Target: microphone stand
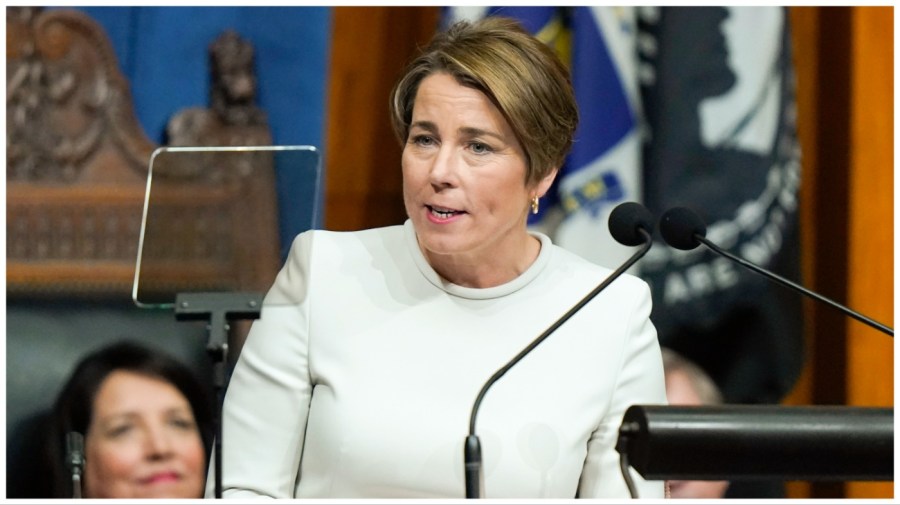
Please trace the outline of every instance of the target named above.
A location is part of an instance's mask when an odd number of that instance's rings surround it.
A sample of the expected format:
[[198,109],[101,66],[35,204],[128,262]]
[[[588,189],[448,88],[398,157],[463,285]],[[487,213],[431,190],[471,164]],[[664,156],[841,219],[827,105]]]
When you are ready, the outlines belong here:
[[548,328],[531,343],[489,378],[478,394],[472,408],[469,425],[469,434],[465,440],[464,449],[466,498],[481,498],[484,490],[484,484],[480,441],[475,432],[477,412],[483,399],[489,388],[509,370],[604,289],[620,276],[638,260],[645,255],[652,245],[652,240],[650,234],[641,226],[637,230],[645,240],[639,250],[558,320]]
[[892,337],[894,336],[894,332],[892,328],[873,320],[838,303],[778,275],[768,271],[756,265],[726,251],[704,237],[698,234],[694,234],[695,239],[717,253],[785,286],[796,290],[807,296],[827,304],[841,311],[847,315],[859,321]]

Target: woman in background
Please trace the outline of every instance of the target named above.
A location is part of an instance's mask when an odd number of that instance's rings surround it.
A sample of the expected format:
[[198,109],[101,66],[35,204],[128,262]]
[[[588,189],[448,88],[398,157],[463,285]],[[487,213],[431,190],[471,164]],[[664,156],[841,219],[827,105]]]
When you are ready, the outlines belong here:
[[[223,412],[223,496],[245,499],[261,496],[281,498],[451,498],[464,496],[463,446],[473,401],[487,379],[612,273],[554,245],[547,236],[526,230],[527,212],[536,211],[571,146],[578,115],[567,71],[550,49],[509,19],[488,18],[472,24],[462,22],[437,35],[396,86],[391,102],[393,125],[402,145],[403,198],[409,219],[402,225],[349,233],[311,231],[299,235],[249,334],[229,384]],[[623,412],[632,404],[666,403],[662,366],[655,330],[649,319],[651,304],[648,285],[628,274],[615,281],[504,376],[484,397],[476,426],[482,445],[485,498],[627,498],[614,447]],[[636,479],[640,497],[663,497],[663,483]]]
[[[191,370],[170,355],[129,342],[123,342],[106,347],[89,355],[79,362],[57,399],[52,413],[48,455],[53,479],[52,496],[58,498],[84,497],[89,498],[202,498],[212,432],[210,396]],[[83,437],[83,460],[68,446],[73,435]],[[73,483],[72,466],[81,467],[81,478]]]
[[[706,372],[695,363],[667,348],[663,348],[662,352],[668,403],[672,405],[718,405],[723,403],[721,392]],[[671,498],[699,498],[720,499],[724,497],[729,485],[729,481],[706,481],[674,480],[668,482]]]

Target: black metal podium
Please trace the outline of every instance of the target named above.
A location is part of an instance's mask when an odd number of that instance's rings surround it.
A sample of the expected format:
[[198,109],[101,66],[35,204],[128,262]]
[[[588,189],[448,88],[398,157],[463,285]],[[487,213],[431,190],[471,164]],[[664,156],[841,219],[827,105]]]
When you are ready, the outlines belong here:
[[644,478],[650,480],[680,479],[701,480],[826,480],[891,481],[894,475],[893,408],[882,408],[831,406],[778,406],[764,405],[689,406],[634,405],[626,411],[620,429],[617,450],[620,454],[622,472],[632,496],[637,496],[627,468],[632,467]]

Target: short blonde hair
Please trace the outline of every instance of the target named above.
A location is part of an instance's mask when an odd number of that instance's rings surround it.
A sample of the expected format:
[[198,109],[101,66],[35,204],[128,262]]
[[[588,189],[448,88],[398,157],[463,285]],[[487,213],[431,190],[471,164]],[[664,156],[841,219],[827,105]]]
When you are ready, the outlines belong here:
[[492,16],[475,22],[461,21],[435,36],[421,54],[408,66],[404,75],[394,87],[390,104],[392,125],[402,145],[408,137],[416,94],[421,81],[427,76],[440,72],[451,74],[460,84],[482,91],[501,112],[514,132],[525,153],[527,163],[526,184],[536,183],[561,166],[570,149],[578,120],[578,112],[569,72],[549,47],[526,31],[514,19]]

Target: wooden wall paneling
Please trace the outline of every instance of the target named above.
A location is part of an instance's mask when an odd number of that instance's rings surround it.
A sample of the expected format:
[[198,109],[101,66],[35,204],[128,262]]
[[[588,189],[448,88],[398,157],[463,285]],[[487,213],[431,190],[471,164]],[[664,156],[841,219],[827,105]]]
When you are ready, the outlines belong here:
[[[850,86],[848,70],[851,66],[850,41],[850,21],[852,9],[845,7],[824,7],[819,11],[818,64],[816,101],[818,132],[815,148],[817,152],[817,165],[811,181],[816,192],[814,214],[816,232],[812,252],[815,258],[811,288],[841,303],[846,304],[848,260],[848,176],[850,160]],[[846,400],[846,315],[822,304],[814,304],[812,328],[816,351],[812,357],[815,371],[813,404],[844,404]]]
[[[798,92],[798,129],[802,152],[802,176],[800,201],[802,274],[804,285],[840,302],[845,300],[846,272],[846,175],[848,162],[849,86],[847,71],[849,67],[849,8],[793,7],[791,13]],[[831,308],[809,300],[804,300],[806,354],[806,366],[797,387],[784,401],[789,404],[843,404],[845,399],[844,330],[845,316]],[[845,496],[842,482],[795,482],[788,484],[786,491],[790,498],[837,498]]]
[[[812,247],[816,231],[816,224],[814,210],[816,206],[816,194],[813,182],[815,178],[817,125],[815,99],[817,90],[819,17],[817,7],[789,7],[789,16],[792,44],[792,56],[796,80],[797,114],[798,135],[802,151],[801,186],[799,200],[802,285],[807,285],[813,276],[816,256]],[[804,337],[806,344],[806,363],[796,385],[783,403],[790,405],[809,405],[812,401],[813,375],[812,358],[816,349],[812,326],[814,301],[804,298],[803,302],[804,316]],[[809,481],[786,482],[786,497],[795,499],[811,497],[811,489]]]
[[[856,7],[851,22],[852,37],[851,96],[851,150],[849,182],[848,306],[893,327],[893,186],[893,106],[893,7]],[[893,390],[894,340],[856,321],[847,319],[847,404],[862,406],[893,406]],[[852,482],[847,485],[847,498],[890,498],[894,496],[892,482]]]
[[400,169],[400,146],[390,126],[388,105],[390,91],[417,47],[426,44],[437,28],[439,7],[335,7],[333,13],[333,27],[325,158],[326,173],[325,228],[335,230],[352,230],[403,223],[406,216],[402,199],[402,179]]
[[[814,273],[815,257],[811,247],[816,233],[814,215],[816,203],[816,193],[812,183],[815,179],[817,125],[815,103],[815,97],[817,89],[818,53],[817,41],[819,28],[818,9],[814,7],[790,7],[789,15],[792,43],[792,57],[796,79],[797,113],[798,117],[797,126],[801,150],[801,184],[799,201],[801,258],[801,275],[804,283],[808,284]],[[797,384],[783,403],[795,405],[809,404],[811,400],[812,383],[810,362],[809,358]],[[804,298],[804,321],[806,328],[805,334],[808,355],[814,351],[815,343],[811,336],[809,323],[812,317],[812,301]]]
[[[818,67],[816,75],[815,118],[818,124],[816,142],[812,148],[816,150],[816,166],[810,183],[816,196],[812,214],[815,231],[811,245],[811,255],[815,257],[809,288],[846,305],[848,261],[848,176],[850,160],[850,84],[849,71],[851,63],[850,21],[852,9],[848,7],[820,7],[818,11],[819,30],[816,38]],[[812,403],[819,405],[841,405],[846,403],[846,315],[817,302],[811,306],[810,337],[813,341],[814,349],[810,356],[813,376]],[[811,486],[811,498],[841,498],[845,496],[845,482],[814,482]]]
[[[893,13],[890,7],[856,8],[853,20],[853,78],[852,169],[850,177],[850,270],[849,303],[853,307],[881,322],[893,326],[893,94]],[[848,394],[851,405],[893,405],[893,341],[864,325],[849,320],[850,343],[848,350],[851,372],[848,378]]]
[[[790,11],[793,34],[795,67],[798,77],[798,126],[803,152],[803,177],[801,197],[801,232],[804,285],[892,326],[893,299],[893,219],[892,215],[893,161],[893,55],[892,8],[791,7]],[[806,305],[807,366],[797,386],[784,403],[793,404],[893,405],[893,341],[828,307],[807,300]],[[893,483],[863,483],[791,482],[787,489],[789,498],[880,498],[893,496]]]

